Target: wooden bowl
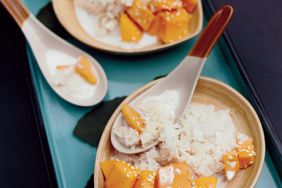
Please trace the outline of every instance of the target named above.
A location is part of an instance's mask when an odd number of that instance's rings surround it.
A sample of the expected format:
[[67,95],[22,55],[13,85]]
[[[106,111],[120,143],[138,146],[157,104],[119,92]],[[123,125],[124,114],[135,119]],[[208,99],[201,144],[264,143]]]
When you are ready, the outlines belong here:
[[[255,150],[257,154],[255,163],[247,169],[241,170],[239,172],[234,179],[227,184],[227,188],[233,188],[244,187],[253,188],[255,185],[262,169],[265,153],[265,141],[261,123],[255,111],[248,101],[240,94],[229,86],[219,81],[209,78],[201,77],[198,82],[194,95],[193,94],[192,102],[208,104],[213,104],[219,109],[229,108],[235,125],[238,130],[252,137],[254,142]],[[121,109],[121,105],[116,110],[107,124],[102,135],[98,148],[96,156],[94,175],[94,188],[104,188],[104,178],[99,163],[109,159],[113,154],[114,150],[111,144],[110,137],[111,128],[115,120]],[[139,89],[125,99],[123,103],[128,103],[140,94],[158,82],[158,80],[150,83]]]
[[196,10],[193,14],[192,19],[190,23],[190,32],[189,36],[181,40],[168,44],[156,44],[136,49],[126,49],[107,44],[96,40],[84,31],[79,22],[76,16],[73,0],[52,0],[54,10],[57,17],[59,21],[68,32],[74,37],[80,41],[88,45],[97,49],[114,53],[121,54],[141,54],[155,51],[168,48],[183,42],[194,37],[195,36],[200,33],[203,23],[203,12],[201,0],[198,0],[198,6]]

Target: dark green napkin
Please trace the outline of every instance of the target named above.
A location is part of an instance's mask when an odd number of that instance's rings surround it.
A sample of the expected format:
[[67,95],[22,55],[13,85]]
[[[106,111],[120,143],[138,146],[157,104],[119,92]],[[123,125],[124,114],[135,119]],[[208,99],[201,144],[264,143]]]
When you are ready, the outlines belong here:
[[113,113],[118,106],[125,98],[126,97],[120,97],[109,101],[103,102],[89,112],[85,115],[78,121],[77,125],[74,130],[74,135],[80,139],[95,147],[97,147],[99,143],[100,137],[101,136],[105,126]]
[[85,187],[86,188],[94,188],[94,175],[92,174],[87,182],[87,183]]

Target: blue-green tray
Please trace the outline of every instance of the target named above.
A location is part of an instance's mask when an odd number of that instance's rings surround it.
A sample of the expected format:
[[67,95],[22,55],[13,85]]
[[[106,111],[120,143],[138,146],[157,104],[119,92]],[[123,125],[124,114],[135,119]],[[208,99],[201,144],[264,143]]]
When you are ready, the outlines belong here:
[[[49,145],[56,175],[59,188],[75,188],[84,187],[91,174],[93,173],[96,149],[77,139],[72,133],[77,121],[91,108],[83,108],[72,105],[66,102],[53,92],[43,77],[40,71],[29,47],[27,47],[27,52],[35,91],[37,95],[39,107],[41,114]],[[170,72],[185,56],[194,42],[194,39],[170,50],[149,55],[130,57],[110,55],[94,50],[87,49],[101,64],[105,70],[109,81],[109,89],[105,100],[111,99],[115,97],[127,95],[159,75],[164,75]],[[248,94],[236,67],[226,55],[226,48],[223,44],[215,47],[204,68],[202,75],[218,79],[228,84],[243,94],[248,97]],[[267,151],[263,169],[256,187],[261,188],[267,187],[272,188],[281,187],[281,183],[268,152]],[[27,7],[35,14],[49,1],[47,0],[23,0]]]

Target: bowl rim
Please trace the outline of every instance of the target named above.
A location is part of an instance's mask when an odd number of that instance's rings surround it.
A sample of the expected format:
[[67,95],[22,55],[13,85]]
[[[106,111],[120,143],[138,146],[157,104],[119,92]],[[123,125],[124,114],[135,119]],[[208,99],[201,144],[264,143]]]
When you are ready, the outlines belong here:
[[[201,31],[203,27],[203,9],[202,2],[201,0],[197,0],[198,4],[199,14],[199,22],[196,31],[192,34],[183,39],[168,44],[164,44],[153,46],[146,46],[141,48],[131,49],[126,49],[112,45],[108,44],[98,41],[92,37],[81,28],[83,30],[84,34],[88,35],[88,36],[93,39],[91,41],[87,41],[82,38],[82,37],[78,36],[76,32],[70,28],[69,27],[60,15],[59,11],[59,7],[55,5],[54,1],[62,1],[60,0],[52,0],[52,6],[55,14],[58,20],[65,30],[77,40],[90,47],[101,51],[115,54],[124,55],[138,55],[151,53],[167,49],[176,46],[189,40],[193,38],[198,35]],[[103,46],[99,45],[103,43]],[[69,2],[72,3],[73,5],[73,2]],[[77,22],[79,23],[78,19]]]
[[[199,80],[212,83],[224,88],[234,94],[235,97],[239,99],[239,101],[240,101],[246,105],[251,112],[257,123],[257,128],[258,134],[261,139],[261,148],[260,146],[261,151],[260,156],[261,154],[261,159],[259,162],[257,170],[253,179],[251,183],[250,188],[254,188],[256,184],[261,173],[265,158],[265,138],[261,122],[258,115],[251,104],[250,103],[245,97],[236,90],[230,86],[221,81],[209,77],[201,76]],[[96,151],[95,163],[94,168],[94,180],[93,178],[94,187],[98,187],[98,181],[99,165],[96,165],[100,163],[99,158],[102,148],[101,144],[104,139],[105,141],[106,133],[108,132],[110,133],[113,123],[117,117],[121,110],[121,107],[123,104],[131,101],[141,93],[148,89],[158,82],[164,78],[161,78],[150,82],[139,88],[127,96],[120,104],[116,109],[107,123],[100,139],[98,147]]]

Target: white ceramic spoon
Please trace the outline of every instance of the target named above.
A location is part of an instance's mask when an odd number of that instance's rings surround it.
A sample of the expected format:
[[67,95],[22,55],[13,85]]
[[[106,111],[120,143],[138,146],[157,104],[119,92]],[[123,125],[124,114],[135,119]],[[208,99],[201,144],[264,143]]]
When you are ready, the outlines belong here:
[[[100,102],[104,97],[107,91],[108,84],[106,76],[104,71],[97,61],[87,54],[81,50],[66,42],[62,39],[57,36],[49,30],[43,25],[17,0],[0,0],[1,2],[18,24],[22,30],[32,49],[39,66],[44,76],[48,83],[58,95],[67,101],[73,104],[81,106],[91,106],[96,104]],[[62,61],[67,60],[61,64],[71,64],[67,61],[78,59],[81,55],[86,56],[90,60],[94,67],[97,73],[98,82],[96,86],[96,90],[92,96],[88,98],[77,98],[72,96],[67,93],[63,92],[60,88],[54,84],[54,76],[51,72],[50,67],[50,62],[46,60],[53,57],[46,57],[51,54],[50,51],[57,52],[53,54],[63,53],[67,58],[62,59]]]
[[[136,106],[142,102],[145,98],[159,95],[167,90],[175,90],[179,92],[179,102],[175,112],[175,118],[174,122],[177,122],[184,113],[186,112],[202,69],[206,60],[212,49],[225,29],[229,22],[233,14],[233,10],[231,6],[226,5],[216,12],[208,23],[206,27],[189,53],[184,59],[167,77],[163,79],[158,83],[134,99],[130,104],[132,106]],[[148,145],[142,146],[137,146],[134,148],[128,148],[121,144],[117,137],[114,133],[113,129],[124,122],[121,114],[119,114],[112,127],[111,136],[111,142],[113,146],[117,151],[128,154],[134,154],[142,152],[148,150],[153,147],[159,143],[159,141],[154,141]]]

